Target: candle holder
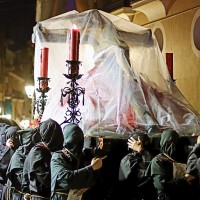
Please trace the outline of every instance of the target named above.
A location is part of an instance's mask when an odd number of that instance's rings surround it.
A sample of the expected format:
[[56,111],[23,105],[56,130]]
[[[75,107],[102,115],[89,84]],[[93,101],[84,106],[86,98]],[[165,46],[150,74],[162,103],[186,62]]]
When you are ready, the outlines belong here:
[[48,83],[50,80],[50,78],[42,77],[38,77],[39,84],[39,88],[36,89],[37,91],[41,93],[41,94],[35,102],[34,105],[34,109],[33,114],[34,112],[34,115],[36,110],[38,114],[39,115],[37,119],[40,122],[42,116],[44,111],[44,109],[46,105],[47,100],[47,96],[46,93],[51,89],[48,87]]
[[82,76],[83,75],[79,74],[79,67],[81,64],[81,62],[79,61],[71,61],[67,60],[66,62],[67,64],[66,65],[68,68],[68,74],[63,74],[66,78],[70,80],[66,83],[70,86],[65,87],[62,89],[61,90],[61,99],[60,101],[62,106],[63,104],[63,97],[69,96],[68,100],[68,104],[69,106],[65,114],[65,119],[61,124],[61,125],[65,123],[73,123],[78,124],[81,120],[81,113],[79,108],[78,110],[78,106],[80,102],[79,97],[79,96],[83,95],[82,103],[84,106],[84,100],[85,88],[80,87],[78,83],[77,84],[77,80],[81,78]]

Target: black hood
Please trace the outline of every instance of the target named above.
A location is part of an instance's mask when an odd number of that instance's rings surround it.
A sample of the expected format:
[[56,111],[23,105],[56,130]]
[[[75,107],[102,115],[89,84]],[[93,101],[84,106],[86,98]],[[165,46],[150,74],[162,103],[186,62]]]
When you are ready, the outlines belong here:
[[65,126],[63,131],[64,133],[64,145],[63,143],[64,148],[65,148],[78,158],[79,157],[81,156],[84,142],[84,136],[83,132],[79,126],[75,124],[69,124]]
[[59,124],[55,121],[51,119],[47,119],[49,120],[44,121],[39,125],[38,130],[40,134],[41,138],[41,142],[44,142],[52,152],[62,149],[64,138],[63,140],[63,135],[62,130]]
[[17,131],[18,131],[21,129],[17,126],[10,126],[10,127],[6,129],[5,134],[6,132],[6,139],[7,141],[10,137],[11,138],[13,139],[13,143],[14,145],[13,149],[16,150],[20,145],[19,137],[17,137]]
[[11,126],[5,123],[0,123],[0,145],[5,145],[7,140],[6,139],[6,130]]
[[166,154],[170,157],[174,159],[176,158],[177,148],[177,147],[179,140],[179,134],[175,131],[171,129],[166,129],[168,130],[164,130],[161,136],[160,145],[162,152]]
[[17,126],[10,126],[10,127],[6,129],[5,134],[6,132],[6,140],[8,140],[10,138],[14,137],[15,133],[16,134],[18,130],[19,130],[21,129]]
[[17,137],[16,136],[18,130],[19,130],[21,129],[17,126],[3,125],[5,126],[0,126],[0,143],[4,145],[6,145],[6,141],[10,138],[14,139],[13,140],[14,147],[13,148],[15,151],[20,145],[19,138]]
[[40,135],[37,129],[28,128],[28,129],[21,130],[17,131],[17,133],[16,138],[17,136],[20,142],[20,145],[23,146],[25,154],[27,154],[33,146],[41,140]]

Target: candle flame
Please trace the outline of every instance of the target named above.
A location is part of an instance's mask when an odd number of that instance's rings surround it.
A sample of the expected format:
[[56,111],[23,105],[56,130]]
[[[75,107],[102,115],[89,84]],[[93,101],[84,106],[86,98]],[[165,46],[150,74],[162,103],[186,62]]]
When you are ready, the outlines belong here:
[[74,24],[73,23],[72,29],[78,29],[76,25]]

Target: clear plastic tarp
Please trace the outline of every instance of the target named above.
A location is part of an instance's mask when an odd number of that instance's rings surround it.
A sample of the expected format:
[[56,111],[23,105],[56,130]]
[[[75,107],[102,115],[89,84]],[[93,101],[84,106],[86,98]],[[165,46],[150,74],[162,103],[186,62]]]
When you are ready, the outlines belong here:
[[80,110],[82,119],[79,124],[85,134],[95,136],[102,136],[114,138],[119,138],[124,137],[139,129],[143,129],[147,130],[153,125],[158,125],[162,127],[171,127],[183,135],[190,135],[199,132],[200,126],[199,116],[179,90],[176,85],[171,79],[164,59],[160,51],[156,40],[150,29],[139,26],[122,18],[97,10],[90,10],[85,12],[80,13],[73,11],[40,22],[34,27],[33,40],[35,44],[35,57],[34,68],[35,84],[38,88],[38,83],[37,79],[40,75],[40,57],[41,49],[45,47],[49,48],[49,55],[48,76],[50,79],[49,87],[51,88],[47,94],[48,98],[42,119],[52,118],[61,124],[65,119],[65,115],[68,107],[67,98],[61,106],[61,89],[67,86],[68,79],[63,74],[67,74],[66,60],[68,60],[69,50],[69,38],[70,30],[74,23],[80,30],[80,48],[79,59],[82,63],[80,68],[80,72],[83,76],[77,81],[80,87],[85,88],[84,105],[82,103],[82,96],[80,96],[80,103],[78,107]]

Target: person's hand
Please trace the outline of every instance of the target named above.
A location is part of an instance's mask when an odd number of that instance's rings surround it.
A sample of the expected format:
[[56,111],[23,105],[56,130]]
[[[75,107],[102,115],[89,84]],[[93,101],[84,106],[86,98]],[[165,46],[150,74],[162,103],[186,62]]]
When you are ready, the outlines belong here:
[[185,174],[185,177],[188,183],[189,183],[196,178],[196,177],[189,174]]
[[14,147],[13,140],[14,139],[10,138],[6,141],[6,146],[10,148],[10,149]]
[[143,147],[143,145],[139,137],[138,136],[138,140],[136,140],[132,137],[129,138],[127,143],[129,148],[140,153],[142,151]]
[[79,196],[83,195],[83,193],[84,193],[90,188],[82,188],[84,189],[79,189],[77,192],[78,197]]
[[25,195],[24,193],[23,199],[26,200],[30,200],[31,199],[31,195],[27,193]]
[[93,170],[97,170],[101,168],[102,166],[102,160],[106,158],[108,156],[105,156],[101,158],[96,158],[96,157],[92,159],[91,164],[91,165],[93,169]]
[[99,138],[98,140],[99,142],[98,149],[101,149],[102,151],[103,147],[103,138]]
[[197,144],[200,144],[200,134],[197,138]]

